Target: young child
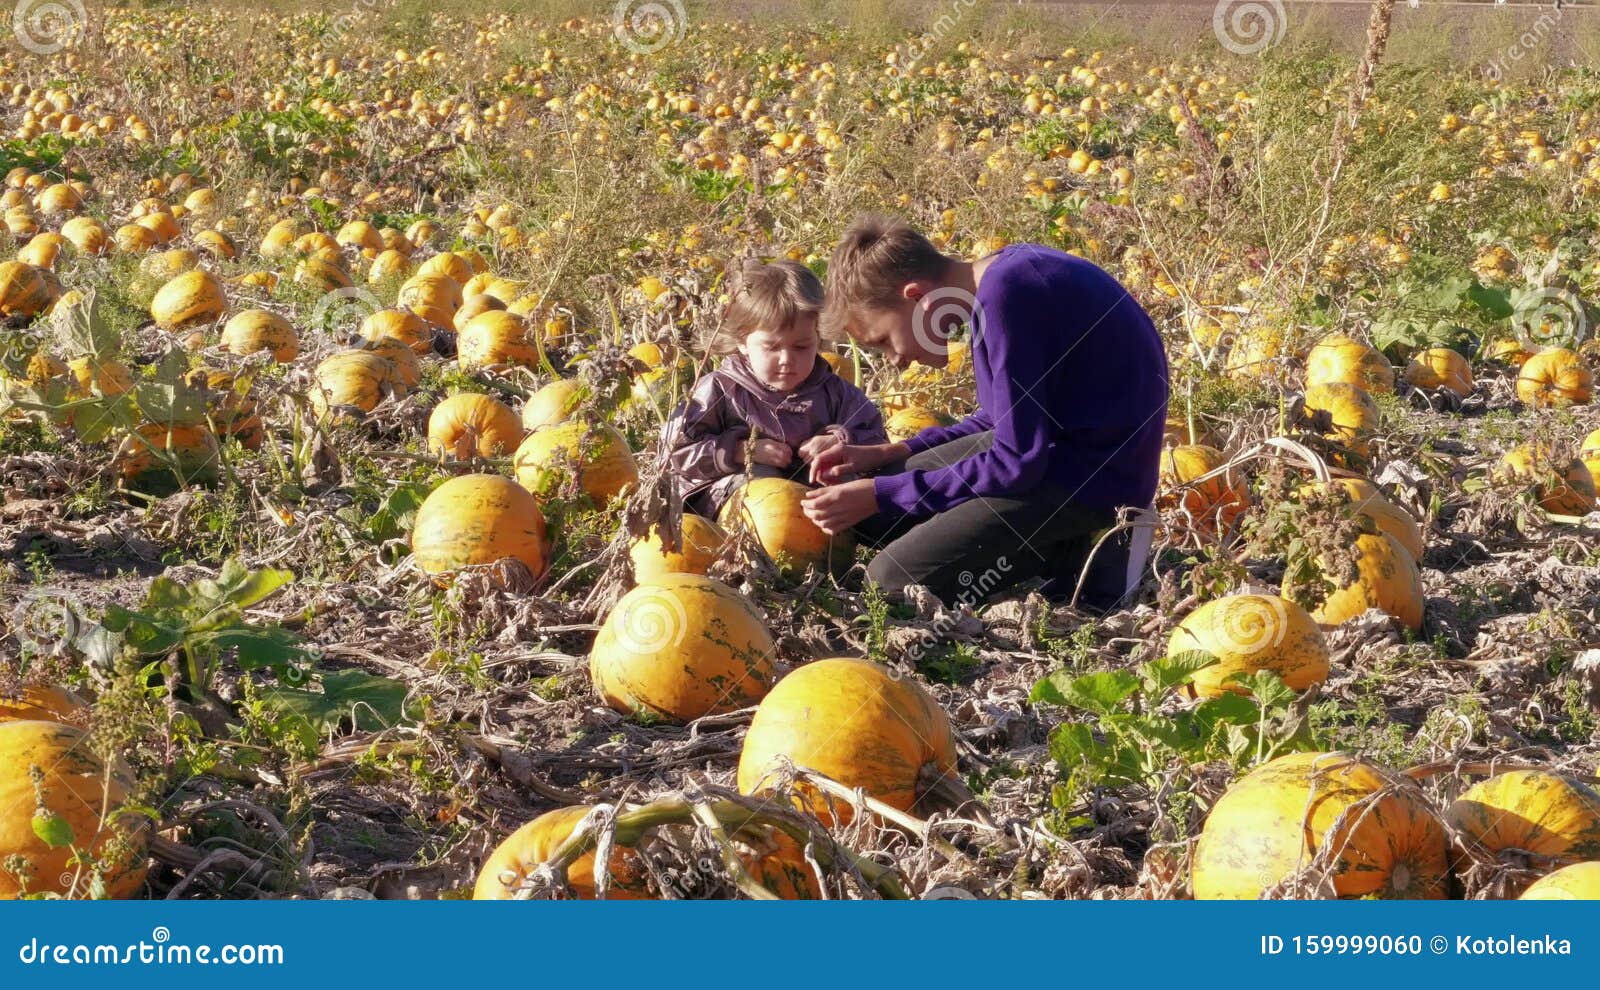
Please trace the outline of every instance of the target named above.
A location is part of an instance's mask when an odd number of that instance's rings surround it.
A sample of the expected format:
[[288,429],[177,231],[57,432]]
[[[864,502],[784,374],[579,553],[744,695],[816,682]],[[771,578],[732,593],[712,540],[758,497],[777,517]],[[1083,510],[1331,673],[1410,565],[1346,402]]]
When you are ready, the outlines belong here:
[[[925,429],[904,443],[852,443],[831,448],[812,459],[812,479],[829,485],[806,496],[806,514],[830,534],[853,528],[880,547],[867,576],[892,592],[917,582],[951,603],[978,584],[986,595],[1033,577],[1046,578],[1045,594],[1070,599],[1095,541],[1113,525],[1122,506],[1146,511],[1154,500],[1169,388],[1164,345],[1145,311],[1112,276],[1086,260],[1040,245],[1020,244],[972,261],[945,256],[903,220],[868,215],[855,221],[830,260],[823,332],[845,331],[861,345],[885,351],[899,364],[945,365],[950,331],[969,323],[979,409],[961,424]],[[1149,544],[1149,528],[1124,530],[1097,553],[1079,604],[1102,609],[1118,607],[1137,585]]]
[[686,507],[711,519],[748,475],[806,478],[807,468],[825,451],[845,444],[872,445],[888,441],[880,411],[859,389],[839,377],[820,355],[819,316],[823,307],[823,287],[815,275],[800,263],[786,260],[770,264],[747,261],[733,274],[731,298],[711,350],[727,355],[718,368],[700,379],[666,425],[665,437],[669,468],[685,480]]

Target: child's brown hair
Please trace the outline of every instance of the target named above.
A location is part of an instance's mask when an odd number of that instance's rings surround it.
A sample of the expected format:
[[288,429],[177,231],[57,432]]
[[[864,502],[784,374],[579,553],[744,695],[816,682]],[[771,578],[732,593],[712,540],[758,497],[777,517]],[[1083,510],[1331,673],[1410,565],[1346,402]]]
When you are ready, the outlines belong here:
[[716,354],[732,353],[754,331],[787,328],[806,316],[819,316],[824,306],[824,286],[814,273],[798,262],[786,259],[770,263],[747,259],[733,267],[729,274],[730,300],[709,348]]
[[850,331],[851,313],[858,308],[891,308],[899,302],[904,285],[916,280],[938,280],[944,276],[950,262],[928,239],[901,218],[882,214],[862,214],[852,223],[833,252],[827,272],[826,304],[819,323],[822,334],[835,338]]

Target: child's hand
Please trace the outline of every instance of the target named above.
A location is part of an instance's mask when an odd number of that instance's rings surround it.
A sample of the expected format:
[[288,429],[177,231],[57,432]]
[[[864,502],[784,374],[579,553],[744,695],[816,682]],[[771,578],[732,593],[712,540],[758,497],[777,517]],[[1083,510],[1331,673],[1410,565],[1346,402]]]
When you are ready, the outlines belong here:
[[813,437],[800,446],[798,452],[800,457],[807,463],[814,462],[818,455],[831,448],[842,445],[843,441],[837,433],[829,431]]
[[793,459],[794,453],[789,446],[778,441],[767,439],[758,439],[754,443],[751,455],[753,462],[779,469],[787,468]]

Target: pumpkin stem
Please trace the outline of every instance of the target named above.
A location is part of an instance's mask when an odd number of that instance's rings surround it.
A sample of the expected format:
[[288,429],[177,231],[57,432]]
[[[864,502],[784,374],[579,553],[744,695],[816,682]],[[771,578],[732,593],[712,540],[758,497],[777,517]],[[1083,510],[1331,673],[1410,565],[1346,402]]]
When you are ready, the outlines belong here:
[[972,791],[955,775],[944,772],[936,763],[928,762],[920,768],[916,787],[917,806],[930,811],[947,810],[959,815],[969,815],[988,827],[994,827],[995,823],[987,810]]

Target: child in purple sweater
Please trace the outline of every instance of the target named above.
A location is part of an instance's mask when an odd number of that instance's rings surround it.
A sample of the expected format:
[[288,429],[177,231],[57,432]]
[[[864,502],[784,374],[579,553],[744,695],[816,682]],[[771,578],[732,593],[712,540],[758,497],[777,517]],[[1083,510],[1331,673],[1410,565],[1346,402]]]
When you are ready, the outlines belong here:
[[881,412],[866,395],[837,375],[820,354],[819,315],[823,306],[823,287],[815,275],[801,264],[788,260],[769,264],[746,261],[734,275],[731,298],[711,350],[727,355],[718,368],[700,379],[667,424],[665,434],[669,468],[686,481],[686,507],[712,519],[746,477],[783,476],[805,481],[808,467],[826,450],[845,445],[876,445],[887,441]]
[[[808,495],[805,512],[830,533],[853,528],[880,546],[868,576],[892,591],[917,582],[952,602],[977,589],[985,595],[1033,577],[1045,577],[1047,595],[1071,597],[1090,551],[1123,507],[1146,508],[1153,502],[1166,415],[1169,373],[1161,339],[1144,309],[1112,276],[1086,260],[1039,245],[1015,245],[973,262],[947,257],[901,220],[868,216],[856,221],[835,251],[829,269],[823,332],[845,331],[860,345],[887,351],[899,365],[945,366],[951,331],[969,324],[979,409],[961,424],[924,430],[903,443],[848,444],[830,449],[811,461],[813,479],[830,485]],[[1137,584],[1149,542],[1149,528],[1135,528],[1106,541],[1079,602],[1102,610],[1120,605]],[[842,480],[878,471],[877,478]]]

